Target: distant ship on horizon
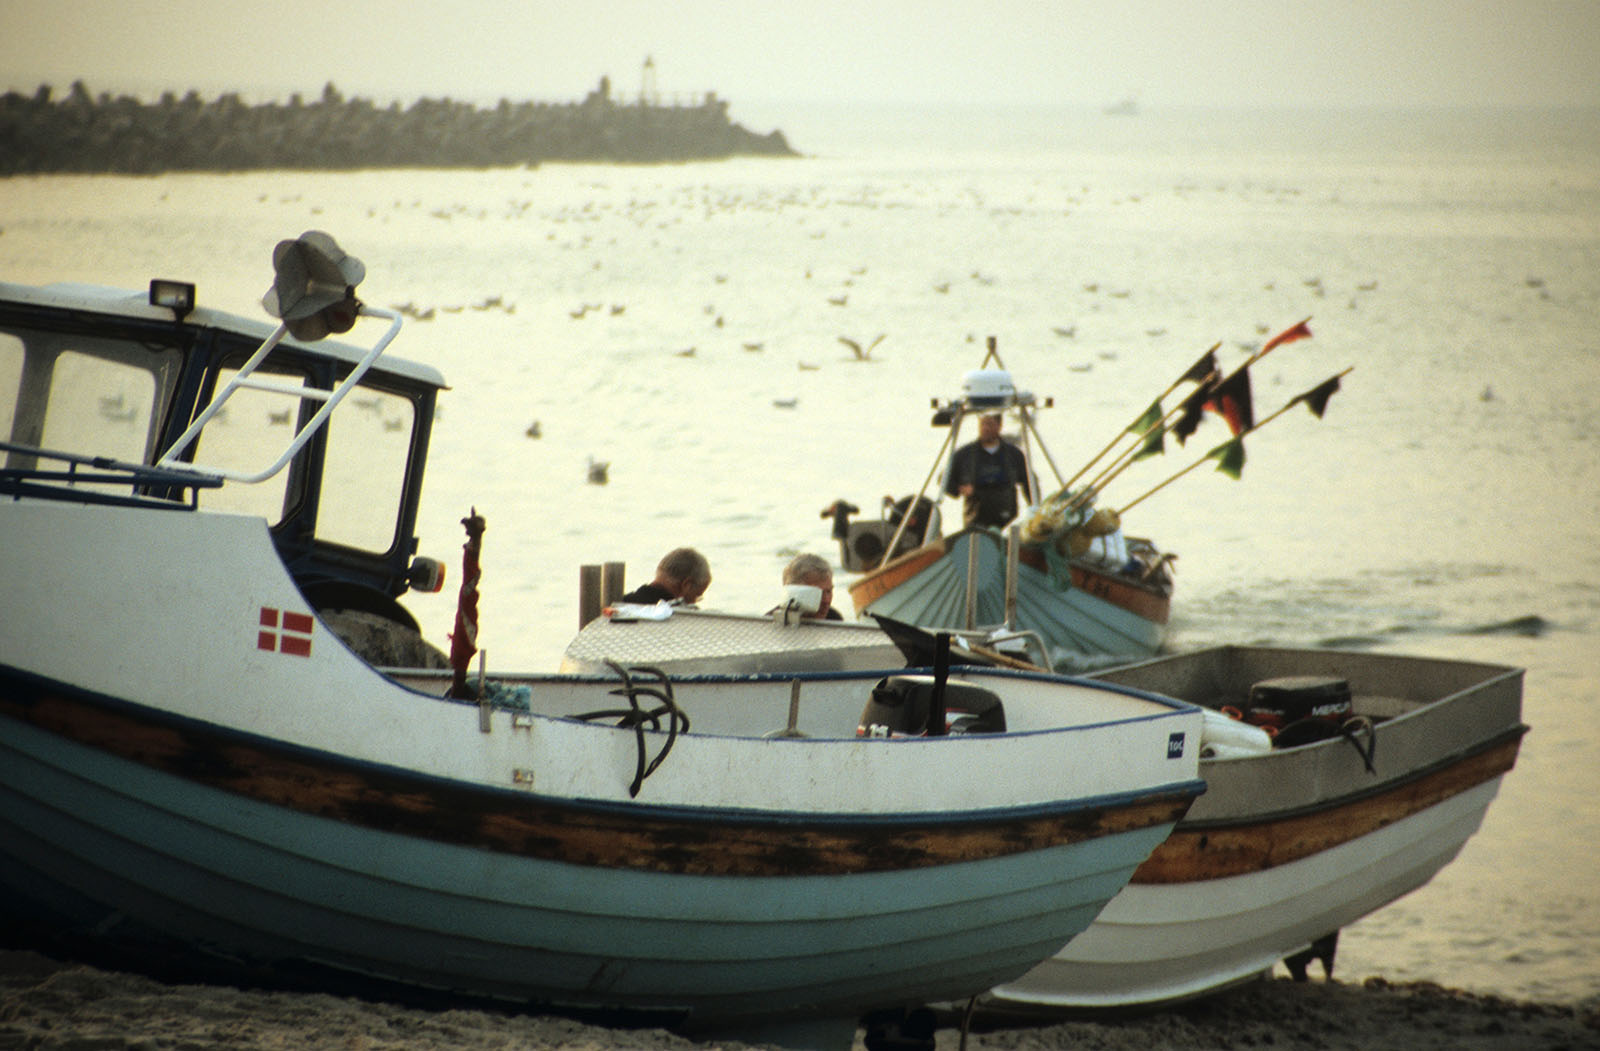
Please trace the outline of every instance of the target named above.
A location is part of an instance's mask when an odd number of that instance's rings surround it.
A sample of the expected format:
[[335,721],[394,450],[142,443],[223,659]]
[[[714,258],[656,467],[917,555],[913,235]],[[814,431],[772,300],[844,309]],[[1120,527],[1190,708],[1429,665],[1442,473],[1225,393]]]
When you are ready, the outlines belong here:
[[1105,107],[1102,112],[1107,115],[1120,116],[1135,116],[1139,114],[1140,109],[1136,93],[1131,93],[1119,101]]

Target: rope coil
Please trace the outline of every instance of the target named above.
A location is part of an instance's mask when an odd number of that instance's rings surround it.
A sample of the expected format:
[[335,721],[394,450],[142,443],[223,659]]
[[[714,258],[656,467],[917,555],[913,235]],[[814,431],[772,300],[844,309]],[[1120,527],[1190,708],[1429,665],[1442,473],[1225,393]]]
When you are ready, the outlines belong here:
[[[628,791],[631,797],[637,797],[644,780],[656,771],[670,752],[678,735],[689,731],[690,723],[688,715],[675,703],[671,683],[664,672],[654,667],[627,668],[607,658],[606,663],[623,680],[620,688],[609,691],[611,695],[624,697],[628,702],[629,708],[606,709],[572,716],[582,722],[617,719],[616,726],[634,729],[636,745],[636,770]],[[660,732],[663,715],[667,723],[667,738],[654,758],[646,762],[647,748],[644,734],[647,723],[651,730]],[[662,702],[657,708],[643,708],[638,701],[642,695]],[[635,682],[635,676],[649,676],[650,684]]]

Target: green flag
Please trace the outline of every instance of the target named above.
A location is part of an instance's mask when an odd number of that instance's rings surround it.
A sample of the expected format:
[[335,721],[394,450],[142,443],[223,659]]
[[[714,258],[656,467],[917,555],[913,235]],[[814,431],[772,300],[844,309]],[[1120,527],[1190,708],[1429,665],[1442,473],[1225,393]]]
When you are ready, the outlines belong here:
[[1245,451],[1241,435],[1216,447],[1206,454],[1208,459],[1218,459],[1217,470],[1235,479],[1240,478],[1245,461]]
[[1164,428],[1160,425],[1165,415],[1158,398],[1151,405],[1144,414],[1127,429],[1129,433],[1143,437],[1143,445],[1132,458],[1133,462],[1152,456],[1164,453]]

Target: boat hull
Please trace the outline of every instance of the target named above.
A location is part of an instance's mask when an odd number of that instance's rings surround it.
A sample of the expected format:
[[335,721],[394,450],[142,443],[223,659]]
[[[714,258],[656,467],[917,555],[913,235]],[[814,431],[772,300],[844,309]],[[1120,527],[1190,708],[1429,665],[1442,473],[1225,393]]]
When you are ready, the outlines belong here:
[[[258,518],[28,500],[0,504],[0,723],[0,911],[65,935],[119,948],[161,947],[207,974],[220,959],[260,975],[343,974],[409,988],[558,1008],[631,1012],[690,1030],[757,1032],[776,1021],[836,1021],[851,1027],[864,1012],[965,995],[1021,974],[1084,928],[1202,791],[1194,772],[1199,711],[1167,700],[1045,676],[996,673],[985,683],[1015,702],[1016,717],[1074,707],[1080,714],[1010,734],[862,740],[855,727],[878,674],[701,677],[670,683],[694,730],[623,726],[582,717],[623,704],[617,677],[525,677],[520,701],[461,701],[411,687],[360,662],[303,604]],[[776,734],[799,699],[798,735]]]
[[1207,704],[1238,704],[1252,682],[1290,674],[1333,675],[1349,679],[1357,710],[1378,717],[1370,771],[1362,755],[1343,738],[1247,757],[1201,760],[1209,791],[1083,934],[1019,980],[998,986],[984,1000],[986,1011],[1008,1015],[1154,1007],[1205,995],[1249,979],[1428,882],[1477,831],[1504,775],[1513,767],[1525,726],[1520,722],[1521,671],[1493,666],[1366,654],[1226,647],[1101,673],[1108,680],[1157,688]]
[[[1153,655],[1164,641],[1169,600],[1117,580],[1113,576],[1076,566],[1073,588],[1057,588],[1046,573],[1024,563],[1017,567],[1016,608],[1012,628],[1037,633],[1051,649],[1051,658],[1058,666]],[[849,589],[857,614],[874,613],[929,629],[967,627],[967,582],[970,545],[976,545],[976,599],[974,624],[995,626],[1006,622],[1005,553],[1001,536],[986,530],[967,530],[915,550],[856,580]]]
[[[1118,837],[977,862],[926,867],[918,873],[711,876],[583,866],[419,838],[291,811],[209,788],[8,721],[3,795],[7,864],[0,882],[7,904],[33,923],[45,909],[71,928],[125,947],[175,945],[286,974],[317,968],[432,990],[550,1005],[657,1013],[707,1025],[749,1015],[853,1015],[862,1011],[861,982],[870,980],[878,1004],[921,998],[929,988],[954,996],[997,980],[1031,956],[1043,957],[1087,923],[1165,831],[1159,824]],[[1059,877],[1068,870],[1085,874],[1068,888]]]

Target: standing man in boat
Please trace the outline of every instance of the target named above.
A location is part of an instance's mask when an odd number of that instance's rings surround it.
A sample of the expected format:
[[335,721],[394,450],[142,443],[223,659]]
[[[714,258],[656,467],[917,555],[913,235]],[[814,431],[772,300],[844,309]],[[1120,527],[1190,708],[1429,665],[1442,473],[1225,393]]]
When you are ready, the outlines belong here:
[[969,526],[979,525],[999,529],[1011,522],[1018,513],[1018,489],[1028,498],[1027,463],[1022,451],[1001,437],[1002,416],[998,412],[980,416],[977,440],[962,446],[953,453],[945,485],[945,493],[950,496],[961,496],[964,500],[964,523]]

